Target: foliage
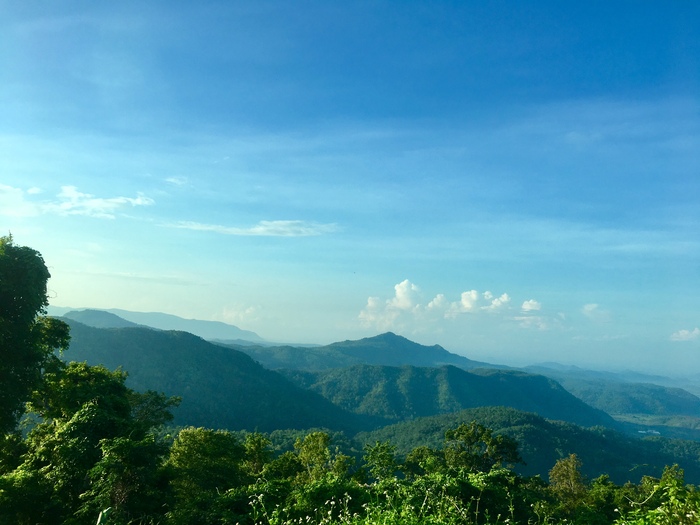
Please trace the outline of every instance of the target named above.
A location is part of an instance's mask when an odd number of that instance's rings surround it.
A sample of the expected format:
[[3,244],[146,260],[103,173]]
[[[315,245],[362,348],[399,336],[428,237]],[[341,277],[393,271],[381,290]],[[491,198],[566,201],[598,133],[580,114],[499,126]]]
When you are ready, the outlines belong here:
[[470,424],[461,424],[456,429],[448,430],[445,434],[444,456],[448,468],[456,469],[463,468],[473,471],[485,472],[504,463],[512,465],[523,461],[518,452],[518,444],[512,439],[504,435],[495,436],[491,430],[473,420]]
[[475,369],[468,371],[453,366],[425,367],[406,366],[396,367],[361,364],[346,368],[340,368],[316,372],[280,371],[300,386],[316,392],[343,409],[365,416],[392,422],[454,412],[471,407],[508,405],[518,409],[537,413],[546,418],[563,420],[586,426],[599,425],[614,426],[615,422],[610,416],[587,405],[562,388],[558,383],[545,377],[513,371]]
[[353,432],[367,427],[362,418],[344,411],[319,395],[296,386],[276,372],[264,368],[242,352],[222,347],[185,332],[162,331],[139,327],[103,329],[93,328],[69,320],[71,331],[70,358],[94,364],[103,364],[112,369],[122,367],[129,372],[126,386],[140,392],[149,390],[181,397],[182,402],[174,414],[177,425],[238,430],[258,430],[268,432],[281,428],[303,428],[324,427]]
[[[165,411],[177,401],[153,395],[138,395],[124,386],[125,374],[98,366],[92,367],[82,363],[70,363],[45,374],[44,382],[35,392],[29,405],[39,419],[26,438],[14,469],[0,476],[0,516],[7,518],[4,523],[41,523],[72,524],[93,523],[101,507],[112,506],[111,523],[126,523],[135,517],[160,513],[168,497],[168,479],[160,467],[167,448],[150,431],[165,419]],[[148,400],[149,410],[141,410],[143,400]],[[155,407],[155,400],[160,400],[161,406]]]
[[50,275],[41,255],[32,248],[16,246],[11,237],[0,237],[0,432],[4,433],[13,429],[24,410],[24,404],[30,396],[33,389],[40,383],[42,371],[56,365],[55,350],[64,350],[69,344],[68,328],[63,322],[43,316],[47,304],[47,281]]

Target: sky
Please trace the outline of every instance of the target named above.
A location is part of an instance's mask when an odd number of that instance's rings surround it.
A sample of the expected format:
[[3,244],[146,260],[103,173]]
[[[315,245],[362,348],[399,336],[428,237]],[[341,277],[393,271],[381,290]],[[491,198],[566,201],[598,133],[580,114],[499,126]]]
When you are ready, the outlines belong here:
[[436,344],[473,359],[515,366],[553,361],[592,368],[684,373],[700,371],[700,2],[566,1],[383,1],[17,2],[0,0],[0,233],[41,252],[52,275],[49,283],[50,305],[166,312],[188,318],[223,321],[255,332],[269,341],[324,344],[391,331],[423,344]]

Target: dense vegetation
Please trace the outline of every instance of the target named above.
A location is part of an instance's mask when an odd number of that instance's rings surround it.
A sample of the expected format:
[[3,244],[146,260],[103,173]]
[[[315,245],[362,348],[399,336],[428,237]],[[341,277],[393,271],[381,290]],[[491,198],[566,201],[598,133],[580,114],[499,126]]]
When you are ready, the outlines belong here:
[[380,417],[393,422],[453,412],[472,407],[508,405],[518,409],[537,413],[547,418],[564,420],[586,426],[600,425],[614,426],[615,422],[608,414],[587,405],[562,388],[558,383],[543,376],[510,370],[476,369],[468,371],[452,366],[433,367],[357,365],[351,367],[334,369],[320,372],[281,371],[299,385],[318,393],[338,406],[352,412]]
[[[191,426],[169,431],[167,427],[180,400],[152,391],[137,392],[126,385],[127,374],[98,365],[58,360],[53,352],[66,347],[68,325],[44,317],[47,272],[39,253],[15,246],[9,237],[0,239],[0,348],[3,379],[0,390],[3,430],[0,439],[0,523],[24,525],[153,524],[173,525],[238,524],[493,524],[497,523],[674,524],[697,523],[700,518],[700,493],[685,483],[683,471],[674,465],[655,476],[642,476],[633,483],[616,483],[604,474],[589,481],[580,457],[569,450],[572,445],[557,437],[554,427],[540,437],[542,447],[559,447],[546,476],[529,476],[515,470],[531,451],[517,441],[545,420],[510,409],[482,409],[481,420],[508,421],[521,433],[497,432],[472,418],[480,414],[466,412],[413,421],[421,428],[416,446],[408,444],[409,427],[384,429],[405,439],[392,442],[367,434],[360,450],[342,435],[320,430],[237,433]],[[579,440],[601,448],[606,431],[575,428],[580,432]],[[174,334],[195,350],[200,339]],[[438,439],[431,430],[453,417]],[[21,425],[16,425],[21,405],[27,408]],[[248,359],[245,365],[254,374],[260,366]]]
[[298,428],[325,427],[354,432],[371,426],[360,417],[342,410],[318,394],[296,386],[275,372],[264,368],[245,354],[213,344],[186,332],[162,331],[145,328],[98,329],[69,320],[72,336],[70,355],[72,359],[105,366],[111,369],[122,367],[129,372],[128,385],[137,391],[154,390],[182,397],[182,404],[175,412],[175,424],[232,429],[254,429],[270,431],[280,428]]

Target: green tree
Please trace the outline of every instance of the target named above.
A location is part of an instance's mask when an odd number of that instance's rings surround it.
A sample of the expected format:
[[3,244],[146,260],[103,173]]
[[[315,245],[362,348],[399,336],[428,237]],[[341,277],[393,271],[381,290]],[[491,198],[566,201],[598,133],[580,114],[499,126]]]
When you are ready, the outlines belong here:
[[444,456],[442,452],[426,446],[420,446],[415,448],[407,455],[402,468],[403,472],[409,477],[415,477],[427,474],[444,472],[446,468]]
[[570,454],[569,456],[559,459],[549,472],[550,489],[565,508],[572,509],[582,502],[586,495],[587,489],[585,481],[581,471],[582,463],[576,454]]
[[245,460],[244,465],[249,475],[256,477],[261,475],[266,464],[270,462],[273,456],[272,445],[272,441],[266,436],[258,432],[247,434],[244,442],[245,454]]
[[328,433],[318,431],[309,433],[303,438],[298,438],[295,443],[294,446],[301,464],[305,470],[305,479],[312,480],[320,479],[331,467],[330,437]]
[[398,465],[395,456],[396,447],[387,441],[383,442],[376,441],[375,445],[365,445],[365,454],[363,457],[366,465],[369,469],[371,476],[378,480],[388,479],[395,476],[398,469]]
[[469,470],[485,472],[496,466],[504,464],[513,464],[523,462],[518,452],[518,443],[511,438],[502,435],[494,436],[492,430],[473,421],[469,424],[462,424],[455,429],[446,431],[445,436],[444,455],[447,466],[453,469],[465,468]]
[[190,427],[180,431],[171,447],[167,465],[171,471],[175,500],[173,510],[169,513],[172,523],[192,525],[226,522],[222,517],[229,511],[220,508],[223,494],[236,492],[236,489],[246,484],[249,479],[244,469],[245,449],[233,432]]
[[[161,409],[155,409],[153,395],[135,393],[125,386],[126,375],[121,371],[112,372],[101,366],[90,366],[84,363],[71,363],[45,374],[43,383],[35,393],[29,406],[40,420],[28,434],[20,464],[12,471],[0,477],[0,493],[16,495],[4,499],[0,497],[1,523],[80,524],[93,524],[102,504],[115,507],[110,519],[114,523],[125,522],[148,507],[144,501],[145,494],[156,505],[165,501],[166,494],[160,492],[158,468],[166,448],[156,442],[152,430],[165,419],[167,410],[175,401],[163,397]],[[145,399],[150,407],[148,411],[142,410]]]
[[353,462],[351,457],[340,452],[338,448],[332,453],[330,447],[331,437],[327,432],[316,431],[308,434],[303,438],[298,438],[294,445],[300,463],[304,470],[302,478],[303,481],[313,481],[318,480],[324,477],[329,473],[338,478],[342,478],[346,476]]
[[65,323],[43,315],[48,304],[47,284],[50,274],[40,254],[31,248],[16,246],[11,237],[0,237],[0,432],[4,433],[13,429],[24,410],[24,404],[40,381],[44,370],[56,366],[58,360],[54,354],[56,350],[66,350],[69,340],[69,329]]

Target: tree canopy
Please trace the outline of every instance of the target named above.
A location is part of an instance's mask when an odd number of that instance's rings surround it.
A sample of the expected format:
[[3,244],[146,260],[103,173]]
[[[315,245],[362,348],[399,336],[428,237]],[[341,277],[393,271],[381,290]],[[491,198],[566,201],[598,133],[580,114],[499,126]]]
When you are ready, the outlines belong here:
[[40,383],[42,371],[58,364],[54,352],[68,347],[69,331],[65,323],[45,316],[45,309],[48,304],[47,284],[50,274],[41,255],[33,249],[15,245],[11,236],[0,237],[0,431],[8,431],[14,428],[32,391]]

